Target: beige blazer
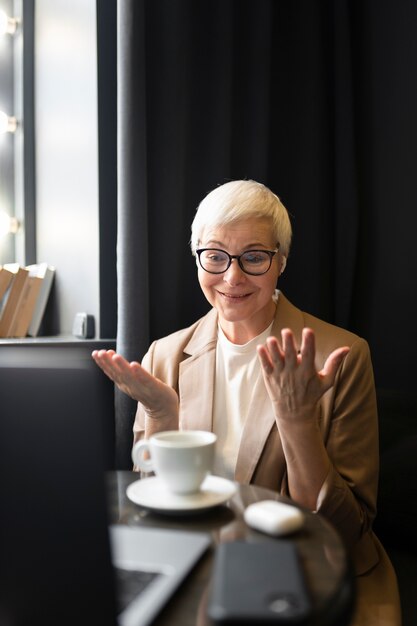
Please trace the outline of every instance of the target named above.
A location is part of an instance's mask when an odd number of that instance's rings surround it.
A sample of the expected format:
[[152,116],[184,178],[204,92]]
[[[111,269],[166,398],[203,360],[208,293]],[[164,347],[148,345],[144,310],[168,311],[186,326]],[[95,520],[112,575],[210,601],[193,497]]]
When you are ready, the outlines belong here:
[[[376,500],[378,477],[378,424],[373,372],[368,344],[358,336],[322,321],[296,308],[280,292],[272,334],[279,337],[282,328],[291,328],[300,347],[302,328],[307,327],[314,329],[316,340],[316,367],[321,370],[327,357],[336,348],[349,345],[350,351],[339,369],[334,386],[320,400],[320,428],[332,466],[320,491],[317,503],[317,512],[328,518],[339,531],[353,560],[357,575],[368,573],[379,564],[382,548],[372,533],[372,523],[376,513]],[[208,314],[189,327],[154,342],[143,360],[143,366],[150,372],[176,389],[179,395],[179,425],[173,420],[159,424],[147,417],[139,403],[134,426],[134,441],[152,432],[171,428],[211,430],[218,317],[214,308]],[[251,419],[244,425],[234,478],[241,483],[253,483],[288,495],[285,458],[270,401],[265,388],[250,410]],[[396,587],[395,577],[388,581]]]

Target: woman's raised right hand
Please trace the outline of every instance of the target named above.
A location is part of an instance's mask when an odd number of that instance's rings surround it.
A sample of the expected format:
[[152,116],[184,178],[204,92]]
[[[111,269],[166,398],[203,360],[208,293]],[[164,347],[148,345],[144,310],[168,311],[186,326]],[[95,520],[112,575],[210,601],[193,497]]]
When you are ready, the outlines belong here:
[[142,404],[146,412],[149,417],[166,417],[169,415],[173,416],[178,414],[178,396],[174,389],[155,377],[146,370],[136,361],[129,362],[119,354],[112,350],[93,350],[92,357],[96,363],[103,371],[117,386],[120,390]]

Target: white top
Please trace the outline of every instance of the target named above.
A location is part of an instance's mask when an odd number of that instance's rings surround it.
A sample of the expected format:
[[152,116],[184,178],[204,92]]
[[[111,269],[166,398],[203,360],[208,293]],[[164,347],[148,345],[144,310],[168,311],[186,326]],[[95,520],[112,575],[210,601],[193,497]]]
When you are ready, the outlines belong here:
[[246,419],[251,418],[250,413],[253,398],[257,395],[257,388],[259,384],[264,385],[262,377],[261,367],[257,355],[256,346],[265,342],[271,332],[272,323],[267,329],[244,345],[233,344],[228,340],[219,325],[216,352],[216,365],[213,410],[213,431],[217,436],[213,474],[233,480],[242,431]]

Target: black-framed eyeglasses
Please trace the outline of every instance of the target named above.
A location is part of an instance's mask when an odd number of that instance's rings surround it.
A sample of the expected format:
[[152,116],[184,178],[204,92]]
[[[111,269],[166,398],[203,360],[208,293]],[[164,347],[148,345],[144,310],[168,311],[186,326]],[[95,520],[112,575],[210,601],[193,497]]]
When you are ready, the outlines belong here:
[[231,255],[227,252],[223,250],[215,248],[204,248],[195,250],[202,269],[211,274],[223,274],[230,266],[233,259],[236,259],[242,271],[250,275],[260,275],[264,274],[270,269],[273,258],[279,249],[279,244],[275,250],[248,250],[240,255]]

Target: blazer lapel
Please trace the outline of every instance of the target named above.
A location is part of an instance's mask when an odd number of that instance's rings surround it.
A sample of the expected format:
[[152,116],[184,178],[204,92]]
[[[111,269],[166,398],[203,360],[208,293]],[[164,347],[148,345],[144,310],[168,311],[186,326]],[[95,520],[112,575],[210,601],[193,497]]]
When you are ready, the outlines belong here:
[[239,448],[235,472],[235,480],[242,483],[249,483],[251,479],[265,445],[267,439],[272,428],[275,427],[275,418],[270,400],[266,392],[263,379],[262,374],[257,383],[252,402],[243,428],[240,447]]
[[213,309],[204,319],[183,351],[190,356],[180,363],[179,370],[179,393],[180,407],[179,418],[180,428],[187,429],[212,431],[212,417],[214,386],[216,346],[217,336],[217,312]]

